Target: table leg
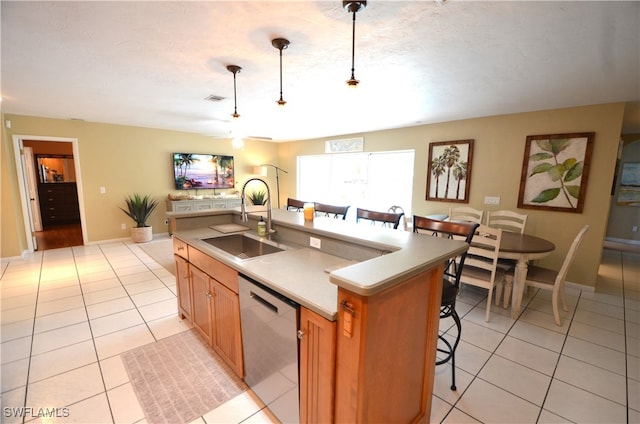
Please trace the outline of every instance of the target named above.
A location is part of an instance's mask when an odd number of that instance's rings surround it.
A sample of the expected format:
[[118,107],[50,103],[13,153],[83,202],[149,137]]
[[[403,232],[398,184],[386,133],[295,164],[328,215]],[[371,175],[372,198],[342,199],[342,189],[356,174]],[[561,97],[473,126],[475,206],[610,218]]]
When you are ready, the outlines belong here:
[[512,299],[512,318],[516,320],[520,313],[521,305],[524,292],[524,288],[528,269],[528,258],[522,256],[518,261],[515,267],[514,274],[513,290]]

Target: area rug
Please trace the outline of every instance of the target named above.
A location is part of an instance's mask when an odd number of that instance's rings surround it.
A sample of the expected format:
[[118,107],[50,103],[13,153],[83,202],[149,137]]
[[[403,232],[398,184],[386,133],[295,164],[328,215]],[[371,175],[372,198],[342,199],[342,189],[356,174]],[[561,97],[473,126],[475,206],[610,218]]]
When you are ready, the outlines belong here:
[[174,264],[172,239],[165,239],[156,237],[156,239],[149,243],[137,244],[143,252],[144,252],[171,273],[175,275],[175,264]]
[[191,330],[190,330],[126,352],[121,355],[135,393],[144,412],[147,422],[155,424],[166,423],[188,423],[247,390],[247,387],[211,348]]

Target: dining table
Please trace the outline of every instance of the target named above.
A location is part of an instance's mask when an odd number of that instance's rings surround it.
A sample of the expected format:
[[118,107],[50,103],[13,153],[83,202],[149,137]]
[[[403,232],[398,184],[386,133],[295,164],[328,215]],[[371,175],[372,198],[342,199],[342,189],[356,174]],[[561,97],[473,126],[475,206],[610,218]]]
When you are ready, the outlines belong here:
[[523,297],[528,268],[529,261],[543,258],[547,256],[555,250],[555,245],[550,241],[533,235],[517,233],[508,231],[503,231],[498,254],[498,258],[512,260],[516,261],[511,299],[511,316],[515,319],[519,316]]

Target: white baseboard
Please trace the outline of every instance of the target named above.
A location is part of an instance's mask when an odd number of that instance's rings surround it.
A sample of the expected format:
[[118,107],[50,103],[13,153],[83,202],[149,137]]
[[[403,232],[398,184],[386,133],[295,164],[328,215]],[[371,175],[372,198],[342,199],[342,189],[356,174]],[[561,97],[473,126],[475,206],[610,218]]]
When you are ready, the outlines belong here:
[[613,242],[629,244],[636,245],[640,245],[640,240],[623,239],[610,237],[605,237],[605,241],[609,241]]
[[575,283],[567,281],[565,281],[565,286],[569,288],[574,289],[580,290],[588,292],[595,292],[595,287],[593,286],[589,286],[582,284]]

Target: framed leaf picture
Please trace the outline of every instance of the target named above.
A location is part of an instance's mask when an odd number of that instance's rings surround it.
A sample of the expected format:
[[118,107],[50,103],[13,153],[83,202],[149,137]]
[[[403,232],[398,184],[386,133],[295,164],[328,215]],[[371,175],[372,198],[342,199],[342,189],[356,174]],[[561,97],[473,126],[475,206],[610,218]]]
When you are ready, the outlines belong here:
[[585,197],[595,133],[575,133],[527,136],[521,176],[518,204],[518,208],[523,208],[582,213]]
[[444,201],[449,202],[468,203],[470,186],[473,148],[473,139],[455,141],[435,142],[429,144],[429,151],[426,200]]

